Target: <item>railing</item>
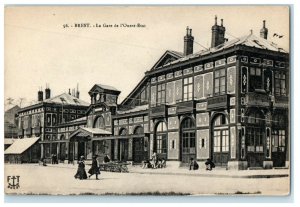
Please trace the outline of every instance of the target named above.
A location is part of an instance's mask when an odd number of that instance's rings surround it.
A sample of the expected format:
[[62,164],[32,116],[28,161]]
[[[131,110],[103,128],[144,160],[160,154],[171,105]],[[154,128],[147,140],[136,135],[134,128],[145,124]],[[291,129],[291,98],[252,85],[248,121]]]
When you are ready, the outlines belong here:
[[220,96],[212,97],[207,99],[207,108],[208,110],[217,109],[224,109],[228,107],[228,99],[229,101],[228,95],[222,95]]
[[181,102],[177,103],[177,113],[180,114],[188,112],[193,112],[193,111],[195,108],[195,102],[193,101],[187,101],[185,102]]
[[159,105],[161,106],[154,107],[150,109],[150,116],[153,117],[165,117],[167,113],[167,109],[166,105]]
[[271,98],[268,96],[270,95],[257,93],[249,92],[251,93],[247,93],[245,97],[245,103],[247,106],[262,107],[270,107]]

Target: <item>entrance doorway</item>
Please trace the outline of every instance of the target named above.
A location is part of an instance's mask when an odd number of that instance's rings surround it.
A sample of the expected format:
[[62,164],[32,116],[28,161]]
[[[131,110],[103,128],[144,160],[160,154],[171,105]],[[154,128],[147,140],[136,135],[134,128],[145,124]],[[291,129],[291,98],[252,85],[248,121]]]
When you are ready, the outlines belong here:
[[196,148],[195,129],[195,125],[194,121],[190,118],[187,118],[183,120],[181,124],[181,137],[180,141],[181,153],[181,161],[184,163],[189,163],[191,158],[196,159]]
[[140,138],[133,138],[133,162],[137,163],[141,163],[143,161],[144,157],[144,138],[142,137]]
[[78,142],[78,160],[79,160],[81,156],[85,156],[85,142]]
[[137,163],[141,163],[145,158],[144,143],[144,131],[142,127],[141,126],[137,126],[134,132],[135,138],[133,138],[133,152],[132,156],[133,158],[133,162]]
[[286,135],[285,130],[279,129],[274,129],[272,132],[272,156],[273,166],[276,167],[281,167],[285,166],[286,154]]
[[119,145],[119,160],[122,161],[127,161],[128,159],[128,139],[119,139],[118,143]]
[[217,166],[226,167],[228,162],[229,156],[229,136],[228,123],[227,119],[224,114],[219,114],[221,115],[218,115],[214,118],[212,128],[213,126],[212,138],[213,136],[212,144],[213,148],[213,153],[212,155],[213,161]]

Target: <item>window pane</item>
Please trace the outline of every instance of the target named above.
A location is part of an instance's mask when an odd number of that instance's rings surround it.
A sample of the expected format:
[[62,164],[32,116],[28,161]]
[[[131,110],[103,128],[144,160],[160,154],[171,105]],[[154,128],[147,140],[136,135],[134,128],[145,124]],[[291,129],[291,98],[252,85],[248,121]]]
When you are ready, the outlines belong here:
[[260,68],[256,68],[256,74],[257,76],[261,76],[261,69]]

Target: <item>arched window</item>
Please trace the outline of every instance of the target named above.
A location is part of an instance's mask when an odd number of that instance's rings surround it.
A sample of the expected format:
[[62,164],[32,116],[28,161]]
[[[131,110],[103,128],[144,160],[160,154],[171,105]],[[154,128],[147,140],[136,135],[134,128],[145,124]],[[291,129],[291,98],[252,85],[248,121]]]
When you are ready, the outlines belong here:
[[[228,128],[223,128],[225,127],[223,126],[228,124],[228,121],[225,115],[223,114],[219,114],[214,118],[213,125],[213,149],[214,153],[228,153],[229,151],[229,133]],[[215,161],[216,161],[218,162],[219,161],[215,159]],[[226,156],[228,155],[223,155]],[[213,156],[216,157],[218,156]]]
[[144,131],[142,127],[140,126],[139,126],[135,128],[134,133],[136,135],[144,134]]
[[221,114],[217,116],[214,121],[214,126],[216,127],[217,126],[221,126],[227,124],[228,124],[228,122],[225,115],[223,114]]
[[196,157],[196,148],[195,129],[195,125],[194,121],[190,118],[187,118],[183,120],[181,124],[181,133],[182,131],[181,138],[181,149],[182,161],[186,163],[188,163],[192,157],[194,160]]
[[167,152],[167,127],[165,122],[161,122],[157,125],[156,130],[156,151],[157,153],[161,153],[166,154]]
[[127,135],[127,129],[123,128],[119,131],[119,135],[123,136]]
[[104,119],[102,116],[98,116],[100,117],[97,117],[94,123],[94,128],[98,128],[103,129],[105,128],[105,124]]

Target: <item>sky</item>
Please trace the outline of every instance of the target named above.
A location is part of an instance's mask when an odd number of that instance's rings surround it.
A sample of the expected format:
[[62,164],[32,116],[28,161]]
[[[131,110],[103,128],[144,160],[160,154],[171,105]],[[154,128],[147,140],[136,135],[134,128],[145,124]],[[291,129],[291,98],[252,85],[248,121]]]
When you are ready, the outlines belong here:
[[[269,31],[268,39],[288,51],[289,47],[289,8],[285,6],[179,6],[134,7],[126,6],[121,7],[103,6],[86,7],[41,6],[37,7],[29,6],[7,6],[5,10],[4,41],[4,92],[5,110],[13,104],[19,104],[22,97],[22,107],[34,103],[37,99],[37,92],[41,86],[44,91],[47,82],[51,90],[51,96],[55,96],[74,88],[79,84],[80,98],[90,103],[88,92],[96,83],[113,86],[122,92],[119,97],[119,103],[129,94],[143,77],[145,72],[149,70],[163,54],[167,50],[183,51],[183,39],[187,26],[193,29],[192,33],[195,39],[194,52],[208,48],[211,43],[211,27],[214,23],[214,18],[217,14],[219,24],[222,17],[226,31],[225,38],[232,39],[249,34],[251,29],[255,35],[259,36],[259,31],[262,27],[262,21],[266,19],[266,25]],[[74,27],[74,24],[89,23],[92,27]],[[133,25],[141,24],[146,27],[123,27],[122,24]],[[280,39],[273,36],[274,32],[284,36]],[[103,27],[105,23],[113,27]],[[8,97],[14,101],[7,101]],[[97,23],[100,27],[94,27]],[[120,27],[114,27],[115,23]]]

